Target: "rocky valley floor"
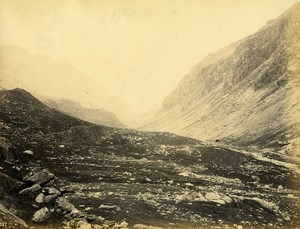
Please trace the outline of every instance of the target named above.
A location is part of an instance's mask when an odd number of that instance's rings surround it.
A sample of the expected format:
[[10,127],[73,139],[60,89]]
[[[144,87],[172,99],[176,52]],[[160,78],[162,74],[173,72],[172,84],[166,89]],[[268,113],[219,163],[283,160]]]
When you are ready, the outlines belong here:
[[229,149],[223,146],[209,145],[197,140],[166,133],[143,132],[98,126],[72,118],[50,109],[23,90],[17,89],[10,91],[5,91],[0,94],[1,145],[0,170],[0,214],[0,227],[10,228],[31,226],[38,228],[164,228],[295,228],[299,225],[300,195],[300,176],[298,167],[289,156],[280,154],[275,149],[256,152]]

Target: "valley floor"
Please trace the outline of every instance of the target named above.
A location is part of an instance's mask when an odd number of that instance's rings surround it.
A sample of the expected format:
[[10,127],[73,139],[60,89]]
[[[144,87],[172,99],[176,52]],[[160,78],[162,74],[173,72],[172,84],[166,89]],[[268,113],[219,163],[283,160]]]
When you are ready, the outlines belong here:
[[[27,137],[27,143],[15,142],[23,152],[28,146],[34,155],[23,155],[22,170],[33,171],[39,168],[46,168],[53,173],[60,179],[65,189],[71,190],[64,193],[64,197],[74,205],[76,209],[86,217],[91,224],[95,223],[110,228],[127,227],[142,228],[146,225],[165,228],[250,228],[254,227],[287,228],[299,225],[299,212],[300,208],[299,195],[299,169],[286,158],[280,157],[275,153],[269,152],[252,154],[248,152],[231,150],[223,147],[207,145],[195,140],[166,133],[133,132],[125,129],[113,129],[104,131],[98,127],[77,127],[66,131],[69,133],[58,133],[40,137],[41,142],[33,143]],[[34,199],[12,198],[6,201],[6,205],[12,204],[28,210],[22,214],[29,224],[35,211],[46,205],[35,203]],[[71,218],[76,218],[76,214],[62,217],[48,221],[47,225],[66,224]],[[8,165],[2,164],[3,172],[9,174],[13,172]],[[85,141],[86,132],[93,141]],[[56,204],[48,208],[58,211]]]

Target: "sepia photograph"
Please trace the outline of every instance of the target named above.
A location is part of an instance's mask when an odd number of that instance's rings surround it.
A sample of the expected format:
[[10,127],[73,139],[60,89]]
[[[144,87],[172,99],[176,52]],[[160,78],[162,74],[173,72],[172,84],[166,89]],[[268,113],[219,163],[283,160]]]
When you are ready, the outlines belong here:
[[31,229],[128,229],[300,229],[300,0],[63,0],[0,0],[0,229],[26,228]]

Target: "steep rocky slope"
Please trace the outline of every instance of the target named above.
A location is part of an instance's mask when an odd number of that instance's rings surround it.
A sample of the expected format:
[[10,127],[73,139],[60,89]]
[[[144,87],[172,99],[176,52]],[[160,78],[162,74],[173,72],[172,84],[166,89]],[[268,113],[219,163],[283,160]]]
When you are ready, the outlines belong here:
[[253,154],[245,151],[238,151],[204,144],[198,140],[167,133],[144,132],[100,126],[79,120],[51,109],[22,89],[0,91],[0,98],[0,225],[8,228],[32,226],[36,228],[117,228],[155,228],[148,225],[165,228],[215,228],[215,226],[237,228],[246,227],[264,227],[281,228],[292,227],[299,224],[299,170],[290,157],[270,152]]
[[162,109],[157,114],[143,129],[152,130],[168,131],[204,140],[218,140],[240,146],[265,147],[276,147],[285,145],[292,141],[299,139],[299,132],[293,131],[299,124],[299,98],[296,92],[300,90],[299,77],[299,43],[300,39],[299,28],[300,3],[299,2],[278,18],[269,22],[255,34],[234,43],[208,56],[191,70],[181,81],[175,90],[165,98]]
[[67,99],[57,98],[50,98],[42,97],[41,100],[48,106],[57,110],[61,112],[80,119],[96,124],[113,127],[124,127],[124,126],[116,117],[113,113],[104,109],[97,109],[84,107],[82,106],[78,103]]

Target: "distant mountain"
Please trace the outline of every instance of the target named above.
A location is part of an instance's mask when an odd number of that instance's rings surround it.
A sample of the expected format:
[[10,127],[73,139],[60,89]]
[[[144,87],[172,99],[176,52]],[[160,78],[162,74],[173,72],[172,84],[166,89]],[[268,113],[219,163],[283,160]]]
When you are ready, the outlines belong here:
[[62,98],[53,98],[41,97],[41,101],[47,105],[48,106],[57,110],[61,112],[80,119],[96,124],[101,125],[113,127],[124,127],[124,126],[116,117],[113,113],[104,109],[99,109],[87,108],[82,106],[78,103],[71,100],[66,99]]
[[[41,94],[46,96],[61,97],[76,101],[80,100],[80,103],[87,106],[93,105],[97,107],[101,107],[107,110],[115,112],[120,106],[119,100],[103,85],[96,82],[94,78],[89,77],[83,73],[79,72],[76,68],[68,63],[54,59],[48,56],[32,53],[20,47],[14,46],[6,46],[2,45],[0,48],[0,85],[5,88],[12,89],[17,87],[22,88],[33,93]],[[85,84],[80,83],[84,78]]]
[[3,123],[8,123],[14,127],[18,126],[28,132],[39,132],[42,134],[59,131],[63,131],[75,126],[90,125],[89,123],[80,120],[69,116],[50,108],[41,102],[23,89],[17,88],[12,90],[1,90],[0,93],[0,115]]
[[299,96],[298,92],[300,88],[299,72],[300,58],[299,44],[300,38],[300,4],[299,2],[278,18],[269,22],[256,33],[232,44],[208,56],[191,70],[181,81],[175,90],[166,97],[160,110],[153,119],[142,128],[148,130],[168,131],[204,140],[225,142],[241,146],[275,147],[284,145],[291,141],[299,141],[299,132],[295,131],[299,126],[300,115],[299,106]]

